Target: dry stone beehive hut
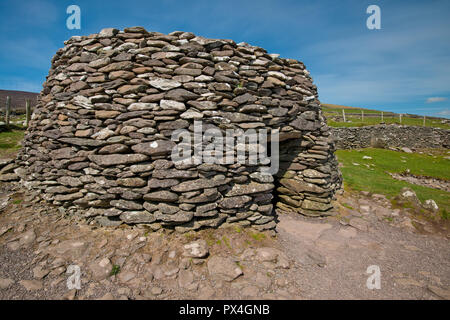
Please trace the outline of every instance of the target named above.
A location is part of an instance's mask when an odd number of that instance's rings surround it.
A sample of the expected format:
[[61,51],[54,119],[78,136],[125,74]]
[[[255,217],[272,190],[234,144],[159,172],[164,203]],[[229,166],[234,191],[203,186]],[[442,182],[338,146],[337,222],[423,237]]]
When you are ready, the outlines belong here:
[[[48,202],[75,209],[104,225],[145,224],[155,228],[168,227],[182,231],[237,223],[244,226],[251,225],[260,230],[275,228],[275,210],[314,216],[328,215],[335,190],[340,187],[341,179],[334,154],[334,145],[322,113],[316,86],[302,63],[292,59],[284,59],[261,48],[227,40],[207,39],[188,32],[173,32],[167,35],[133,26],[124,30],[106,29],[92,36],[74,37],[65,42],[65,47],[57,51],[16,163],[19,168],[16,172],[25,186],[38,191]],[[173,131],[179,129],[193,131],[194,121],[201,121],[204,129],[214,126],[220,130],[279,129],[280,151],[280,170],[274,176],[262,175],[257,164],[175,163],[171,158],[171,151],[176,144],[171,138]]]

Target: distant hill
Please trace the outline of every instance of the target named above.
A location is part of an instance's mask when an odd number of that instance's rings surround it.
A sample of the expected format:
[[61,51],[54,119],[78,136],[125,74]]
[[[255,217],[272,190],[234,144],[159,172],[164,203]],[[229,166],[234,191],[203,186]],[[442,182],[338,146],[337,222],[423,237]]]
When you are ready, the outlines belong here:
[[[322,109],[327,121],[328,125],[332,127],[359,127],[371,125],[376,125],[381,123],[390,124],[400,124],[414,126],[424,126],[436,127],[446,129],[450,129],[450,119],[439,117],[426,116],[426,117],[418,115],[403,113],[400,115],[399,113],[363,108],[359,108],[347,106],[323,103],[322,104]],[[345,122],[344,119],[343,110],[345,114]]]
[[[366,116],[379,116],[382,111],[373,109],[353,107],[349,106],[321,103],[323,112],[331,114],[335,113],[341,115],[343,108],[346,114],[352,115],[356,115],[356,114],[360,115],[362,110]],[[413,114],[405,113],[401,113],[404,117],[415,118],[423,118],[423,116]],[[397,116],[400,114],[393,112],[387,111],[383,111],[384,116]],[[441,117],[431,116],[426,117],[430,119],[441,120],[447,121],[448,119]]]
[[28,98],[32,107],[36,106],[37,100],[38,95],[39,97],[39,93],[35,93],[22,91],[4,90],[0,90],[0,109],[2,113],[4,113],[6,102],[6,97],[9,96],[11,97],[11,110],[16,113],[20,112],[21,113],[25,111],[25,102]]

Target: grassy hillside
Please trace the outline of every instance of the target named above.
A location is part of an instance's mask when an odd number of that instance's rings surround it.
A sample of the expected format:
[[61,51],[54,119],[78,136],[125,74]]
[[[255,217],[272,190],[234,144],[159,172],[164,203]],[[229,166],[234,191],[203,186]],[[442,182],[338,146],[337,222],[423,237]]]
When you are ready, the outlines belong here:
[[[377,110],[353,107],[322,103],[322,109],[327,119],[328,125],[332,127],[358,127],[370,125],[376,125],[382,122],[381,116],[383,112],[383,123],[390,124],[400,124],[400,115],[392,112],[384,112]],[[450,129],[450,120],[441,118],[431,117],[425,117],[425,126],[433,127],[437,127],[445,129]],[[420,116],[409,114],[402,115],[402,120],[401,124],[413,126],[424,126],[423,116]],[[345,123],[343,120],[342,110],[344,110],[346,118]]]
[[401,173],[409,169],[411,174],[419,176],[433,177],[446,180],[450,180],[450,161],[448,158],[448,152],[439,152],[439,150],[433,150],[434,155],[429,153],[425,154],[397,152],[389,150],[368,148],[359,150],[338,150],[336,154],[342,166],[340,169],[343,175],[345,187],[355,190],[383,194],[390,198],[398,195],[403,187],[408,187],[414,190],[421,201],[431,199],[435,200],[441,210],[442,215],[445,216],[450,212],[450,193],[445,191],[412,184],[407,182],[393,179],[388,173]]
[[347,106],[332,104],[328,104],[322,103],[322,109],[324,112],[328,112],[332,113],[341,112],[342,114],[342,109],[349,113],[361,113],[361,110],[363,110],[365,114],[379,114],[382,112],[381,111],[363,108],[359,108]]

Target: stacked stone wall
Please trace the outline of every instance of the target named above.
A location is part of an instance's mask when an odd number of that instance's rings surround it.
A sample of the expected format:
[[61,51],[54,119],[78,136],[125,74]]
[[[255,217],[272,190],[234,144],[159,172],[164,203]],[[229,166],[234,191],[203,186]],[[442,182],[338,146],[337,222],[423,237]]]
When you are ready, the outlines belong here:
[[433,148],[450,148],[450,130],[430,127],[412,126],[405,126],[393,124],[391,125],[382,125],[359,127],[352,128],[352,127],[331,128],[332,135],[335,139],[337,149],[352,149],[374,147],[386,147],[402,148],[404,147],[416,149]]
[[[38,191],[48,202],[82,211],[85,217],[94,219],[103,225],[144,224],[155,228],[168,227],[182,231],[237,223],[243,226],[251,225],[260,230],[275,228],[276,209],[314,216],[329,215],[334,191],[342,185],[334,153],[334,143],[322,114],[317,89],[303,63],[293,59],[284,59],[261,48],[230,40],[208,39],[186,32],[173,32],[167,35],[133,26],[124,30],[104,29],[98,34],[70,38],[56,54],[16,163],[9,165],[8,170],[14,170],[25,186]],[[260,165],[244,164],[179,163],[172,161],[171,153],[176,143],[171,137],[175,130],[183,129],[193,133],[195,121],[201,121],[203,130],[213,127],[222,131],[233,130],[267,129],[269,133],[280,132],[280,170],[272,176],[261,173]],[[237,150],[225,150],[234,154]]]

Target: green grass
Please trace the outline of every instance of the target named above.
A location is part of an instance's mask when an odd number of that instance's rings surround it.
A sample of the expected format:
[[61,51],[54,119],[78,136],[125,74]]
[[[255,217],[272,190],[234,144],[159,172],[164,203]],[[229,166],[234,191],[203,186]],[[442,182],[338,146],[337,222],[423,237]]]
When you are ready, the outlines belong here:
[[19,130],[10,130],[12,131],[8,131],[0,132],[0,158],[7,158],[13,156],[21,147],[19,143],[23,139],[25,131]]
[[184,234],[184,236],[188,242],[194,241],[196,239],[196,235],[192,232],[188,232]]
[[[331,119],[330,115],[325,114],[328,119],[327,123],[331,127],[359,127],[380,124],[381,120],[379,117],[364,117],[364,121],[362,121],[360,116],[346,116],[346,122],[339,121],[335,121]],[[410,118],[404,117],[401,124],[411,126],[423,126],[423,119],[417,118]],[[437,120],[426,119],[425,126],[430,127],[438,127],[444,129],[450,129],[450,124],[443,124]],[[388,124],[400,124],[399,117],[384,117],[383,123]]]
[[18,149],[21,147],[20,146],[19,142],[23,139],[24,135],[24,131],[18,130],[11,130],[13,131],[8,131],[0,132],[0,149]]
[[[357,108],[345,106],[329,104],[322,104],[322,111],[328,120],[327,122],[330,127],[359,127],[371,125],[376,125],[381,123],[381,111],[361,108]],[[403,115],[401,124],[411,126],[423,126],[423,117],[415,118],[407,115]],[[441,119],[427,118],[426,117],[425,126],[430,127],[437,127],[445,129],[450,129],[450,123],[441,123]],[[390,112],[384,112],[383,122],[387,124],[400,124],[399,114],[394,115]],[[346,115],[346,122],[343,122],[342,115],[342,111],[344,108]],[[378,115],[376,116],[365,116],[363,122],[361,115],[362,110],[365,115]],[[356,114],[358,115],[350,115],[350,113]]]
[[444,209],[445,210],[442,210],[441,214],[444,219],[448,219],[450,218],[450,214],[449,211],[448,211]]
[[210,230],[206,230],[204,234],[204,240],[207,242],[208,246],[213,246],[216,242],[216,244],[220,244],[220,238],[218,241],[215,237],[212,231]]
[[120,270],[121,270],[119,265],[113,265],[112,269],[110,273],[110,276],[114,276],[118,274],[119,272],[120,274]]
[[353,210],[354,210],[354,208],[348,204],[347,203],[343,203],[342,205],[347,208]]
[[230,249],[231,249],[231,245],[229,239],[225,236],[223,236],[222,239],[223,243]]
[[325,112],[331,112],[335,114],[338,112],[342,115],[342,109],[344,109],[346,113],[361,113],[361,111],[364,111],[364,114],[381,114],[381,111],[377,110],[361,108],[357,108],[353,107],[338,105],[330,104],[326,104],[322,103],[322,111]]
[[[389,199],[397,195],[403,187],[408,187],[414,190],[421,201],[429,199],[434,199],[440,208],[442,215],[450,211],[450,193],[440,190],[424,187],[393,179],[387,172],[396,173],[401,173],[409,169],[411,174],[450,180],[450,160],[444,159],[445,153],[443,153],[433,156],[415,153],[411,154],[381,149],[368,148],[359,150],[339,150],[336,152],[339,161],[343,166],[341,170],[344,180],[344,186],[353,190],[364,191],[386,195]],[[369,160],[363,159],[363,155],[373,157]],[[360,165],[354,165],[355,162]]]
[[257,241],[261,241],[265,239],[266,238],[265,234],[257,232],[254,232],[250,233],[250,235],[253,239]]

